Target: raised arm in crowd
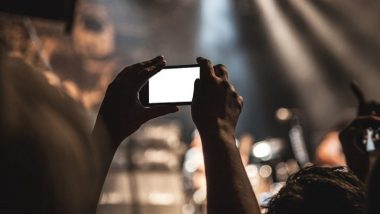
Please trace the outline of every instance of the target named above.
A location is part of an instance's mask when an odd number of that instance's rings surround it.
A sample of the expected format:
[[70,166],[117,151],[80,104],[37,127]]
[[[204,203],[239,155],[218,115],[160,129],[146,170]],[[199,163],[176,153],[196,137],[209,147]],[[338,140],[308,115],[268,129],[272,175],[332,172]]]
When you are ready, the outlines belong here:
[[[163,57],[157,57],[151,60],[126,67],[108,87],[92,133],[86,123],[86,119],[74,103],[60,91],[49,85],[42,75],[34,70],[20,59],[0,57],[0,99],[0,147],[0,183],[1,187],[0,206],[0,213],[53,213],[72,214],[95,213],[102,187],[115,152],[122,141],[138,129],[142,124],[151,119],[178,111],[176,106],[143,107],[139,101],[138,92],[147,80],[162,69],[166,63]],[[191,111],[193,120],[198,129],[202,139],[207,183],[207,209],[209,214],[260,214],[260,208],[247,176],[235,143],[235,130],[243,105],[243,99],[229,82],[227,68],[222,65],[213,65],[208,59],[198,58],[197,61],[201,68],[201,78],[196,81]],[[283,188],[269,201],[266,213],[271,214],[291,214],[318,213],[331,214],[335,213],[356,214],[366,213],[366,206],[371,214],[379,213],[378,205],[380,165],[377,161],[371,172],[367,155],[355,149],[355,129],[349,128],[341,134],[342,144],[351,169],[362,181],[357,178],[351,171],[344,168],[306,167],[290,177]],[[378,123],[377,117],[370,116],[365,118],[358,118],[353,124]],[[363,181],[368,181],[368,201],[365,192]]]

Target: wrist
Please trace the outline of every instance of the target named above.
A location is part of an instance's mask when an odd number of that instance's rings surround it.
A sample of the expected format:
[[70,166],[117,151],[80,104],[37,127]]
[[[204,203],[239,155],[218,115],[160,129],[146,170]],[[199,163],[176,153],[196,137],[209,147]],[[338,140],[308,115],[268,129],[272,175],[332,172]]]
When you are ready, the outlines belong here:
[[101,140],[105,142],[109,142],[109,143],[112,148],[112,149],[116,150],[121,142],[121,140],[117,136],[116,134],[112,132],[112,128],[106,125],[101,116],[98,116],[97,120],[96,121],[92,132],[92,136],[94,139]]
[[235,128],[230,123],[223,119],[218,119],[212,124],[209,123],[208,126],[200,127],[198,127],[198,130],[202,139],[202,142],[206,145],[210,143],[214,145],[213,146],[214,148],[216,142],[220,142],[223,144],[236,146],[235,141]]

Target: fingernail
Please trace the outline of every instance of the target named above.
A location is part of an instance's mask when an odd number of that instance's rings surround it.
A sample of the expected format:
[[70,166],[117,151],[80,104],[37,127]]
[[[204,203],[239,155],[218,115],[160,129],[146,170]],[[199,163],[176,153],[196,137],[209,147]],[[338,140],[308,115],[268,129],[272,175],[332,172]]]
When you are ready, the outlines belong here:
[[152,60],[156,61],[160,61],[164,60],[164,57],[161,55],[156,57]]
[[166,64],[166,60],[164,60],[160,62],[159,61],[158,65],[164,67]]

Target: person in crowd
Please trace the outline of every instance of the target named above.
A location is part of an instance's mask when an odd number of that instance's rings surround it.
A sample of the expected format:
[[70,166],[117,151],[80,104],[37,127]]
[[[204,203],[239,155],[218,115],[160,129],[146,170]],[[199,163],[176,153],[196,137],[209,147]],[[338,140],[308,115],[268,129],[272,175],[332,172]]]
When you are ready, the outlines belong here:
[[298,172],[288,178],[285,185],[270,201],[268,205],[267,214],[299,214],[306,213],[315,214],[320,213],[331,214],[335,213],[356,214],[365,213],[366,195],[365,197],[364,185],[354,174],[343,167],[324,167],[310,166],[302,169]]
[[[199,58],[203,76],[196,82],[192,107],[192,115],[201,137],[205,163],[207,187],[208,213],[260,213],[258,204],[246,175],[239,152],[235,145],[234,140],[235,127],[241,110],[241,99],[226,81],[228,75],[224,66],[212,67],[211,62]],[[366,199],[363,183],[350,171],[344,168],[330,168],[313,166],[301,170],[289,178],[285,186],[270,202],[267,208],[267,214],[290,213],[365,213]],[[199,99],[204,101],[203,108],[199,108]],[[219,90],[210,86],[216,86],[215,82],[220,84]],[[208,88],[202,93],[198,93],[202,87]],[[197,116],[203,111],[202,117]],[[208,84],[204,80],[211,80]],[[203,71],[208,67],[208,72]],[[221,95],[216,96],[216,91]]]
[[0,213],[95,213],[99,196],[113,156],[120,142],[132,133],[142,124],[149,119],[179,110],[174,106],[164,106],[149,108],[142,107],[137,98],[137,92],[144,81],[159,71],[166,64],[161,56],[153,60],[127,67],[109,87],[93,131],[88,126],[88,120],[81,108],[62,92],[48,84],[44,76],[39,72],[34,70],[21,59],[1,57],[0,88],[1,97],[0,108],[0,158],[0,181],[2,193],[0,203]]
[[[148,79],[162,69],[166,62],[161,56],[148,61],[130,66],[121,71],[109,86],[100,109],[93,131],[90,134],[84,114],[65,94],[49,85],[41,73],[33,69],[20,58],[5,57],[1,50],[0,65],[1,69],[0,86],[1,99],[0,106],[0,133],[1,141],[0,182],[2,190],[0,208],[0,213],[95,213],[102,187],[115,151],[122,141],[147,121],[153,118],[178,111],[176,106],[160,106],[147,108],[141,105],[137,95],[139,90]],[[242,106],[242,99],[228,82],[226,68],[220,65],[213,67],[208,60],[199,57],[198,62],[201,67],[201,80],[196,80],[192,110],[192,116],[202,138],[208,186],[208,205],[209,213],[245,213],[257,206],[252,189],[243,186],[249,185],[235,142],[234,131]],[[225,179],[218,179],[221,174],[236,175]],[[231,163],[229,156],[240,161]],[[233,185],[229,186],[230,181]]]
[[329,132],[325,135],[316,149],[315,156],[316,162],[318,165],[325,166],[335,167],[340,166],[347,166],[344,154],[339,139],[339,132],[338,130],[334,130]]
[[[378,155],[378,151],[374,147],[369,152],[368,148],[369,140],[372,144],[377,140],[374,139],[375,135],[369,137],[372,139],[367,139],[367,142],[364,141],[367,133],[367,129],[370,128],[376,132],[380,126],[380,117],[379,119],[380,111],[380,104],[373,102],[367,102],[362,92],[356,84],[352,83],[351,87],[359,103],[357,113],[357,117],[344,129],[339,133],[339,137],[346,159],[348,167],[364,182],[367,180],[370,170],[373,165],[375,159]],[[371,147],[375,146],[373,145]]]
[[[340,132],[339,136],[347,161],[348,167],[351,168],[358,178],[367,183],[367,213],[372,214],[380,213],[380,206],[379,202],[380,196],[380,172],[379,139],[376,139],[376,134],[368,136],[368,129],[378,132],[380,125],[380,104],[375,102],[368,102],[362,92],[356,84],[352,83],[351,87],[359,102],[357,116],[345,129]],[[369,141],[375,145],[368,146]]]
[[[139,101],[138,92],[147,80],[161,70],[166,64],[164,58],[160,56],[148,61],[129,66],[119,73],[115,79],[108,87],[92,132],[87,125],[83,112],[63,93],[49,85],[44,77],[19,58],[5,57],[0,45],[0,148],[0,181],[2,193],[0,197],[0,213],[95,213],[101,190],[111,162],[116,150],[122,141],[134,132],[148,120],[178,111],[178,107],[170,106],[143,107]],[[243,104],[243,99],[228,81],[228,72],[224,65],[213,65],[208,59],[198,58],[197,61],[201,68],[201,78],[196,81],[191,111],[192,117],[201,137],[205,165],[207,188],[207,209],[209,214],[259,214],[260,209],[248,178],[238,149],[235,142],[235,130]],[[337,207],[334,213],[363,213],[365,201],[362,183],[344,169],[340,168],[333,169],[313,167],[304,169],[290,178],[284,188],[269,202],[268,213],[331,213],[331,207]],[[371,185],[369,205],[372,214],[377,212],[376,200],[378,185],[376,179],[380,168],[375,166],[369,180]],[[358,168],[352,167],[350,159],[354,157],[347,146],[353,145],[353,135],[341,135],[342,145],[350,168],[355,172]],[[364,158],[363,165],[368,159]]]

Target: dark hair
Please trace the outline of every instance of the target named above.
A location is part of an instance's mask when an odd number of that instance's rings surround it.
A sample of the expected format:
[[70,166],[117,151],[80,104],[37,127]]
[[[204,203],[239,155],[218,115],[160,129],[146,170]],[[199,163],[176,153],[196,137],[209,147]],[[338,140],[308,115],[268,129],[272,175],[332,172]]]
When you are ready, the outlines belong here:
[[333,168],[312,166],[301,169],[300,171],[289,177],[285,185],[269,202],[267,208],[267,214],[323,214],[354,214],[365,213],[365,206],[366,200],[364,188],[364,184],[350,171],[343,167],[335,167]]

